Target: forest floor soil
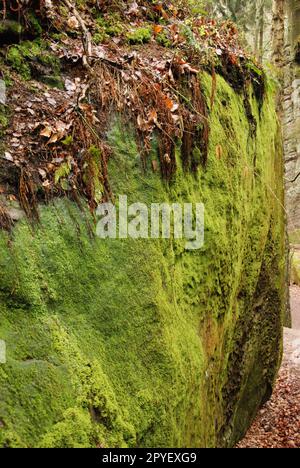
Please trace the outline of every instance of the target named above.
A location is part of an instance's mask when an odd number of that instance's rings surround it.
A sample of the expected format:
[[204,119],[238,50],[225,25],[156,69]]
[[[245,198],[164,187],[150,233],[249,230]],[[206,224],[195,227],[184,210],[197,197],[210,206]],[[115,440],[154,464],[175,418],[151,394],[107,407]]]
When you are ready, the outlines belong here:
[[300,287],[294,285],[290,287],[292,322],[292,329],[284,328],[284,351],[282,364],[272,398],[264,406],[259,412],[255,420],[244,439],[238,444],[237,448],[300,448]]

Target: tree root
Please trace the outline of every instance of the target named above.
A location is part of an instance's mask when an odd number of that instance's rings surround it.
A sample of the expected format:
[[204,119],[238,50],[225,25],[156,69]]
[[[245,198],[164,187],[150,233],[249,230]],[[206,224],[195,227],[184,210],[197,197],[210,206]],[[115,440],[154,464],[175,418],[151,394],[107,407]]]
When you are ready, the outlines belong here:
[[73,3],[69,0],[62,0],[62,1],[68,9],[75,17],[79,23],[83,36],[83,41],[82,39],[85,54],[83,57],[83,64],[88,68],[90,68],[90,62],[92,55],[92,39],[91,34],[86,25]]
[[3,13],[2,20],[5,20],[6,18],[7,13],[7,9],[6,0],[2,0],[3,8]]

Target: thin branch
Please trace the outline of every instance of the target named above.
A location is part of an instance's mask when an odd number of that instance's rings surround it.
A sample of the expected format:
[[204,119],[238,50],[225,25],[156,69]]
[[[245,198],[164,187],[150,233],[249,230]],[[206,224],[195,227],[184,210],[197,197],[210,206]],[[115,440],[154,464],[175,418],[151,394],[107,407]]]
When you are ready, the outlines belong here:
[[287,182],[292,183],[296,182],[297,180],[300,176],[300,172],[299,172],[294,179],[290,181],[288,179]]
[[83,62],[86,67],[90,68],[90,59],[92,55],[92,37],[90,32],[86,26],[85,22],[84,21],[74,5],[70,0],[62,0],[62,1],[69,10],[75,17],[79,23],[83,36],[83,45],[85,54],[83,58]]

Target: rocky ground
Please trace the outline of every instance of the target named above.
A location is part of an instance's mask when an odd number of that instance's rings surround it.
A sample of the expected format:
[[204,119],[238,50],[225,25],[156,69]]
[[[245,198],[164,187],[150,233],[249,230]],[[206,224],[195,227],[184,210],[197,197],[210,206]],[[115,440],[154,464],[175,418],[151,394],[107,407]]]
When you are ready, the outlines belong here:
[[257,417],[245,438],[239,443],[238,448],[300,448],[300,287],[293,285],[291,288],[291,302],[293,326],[293,330],[287,329],[284,330],[284,355],[283,362],[272,399],[261,409]]

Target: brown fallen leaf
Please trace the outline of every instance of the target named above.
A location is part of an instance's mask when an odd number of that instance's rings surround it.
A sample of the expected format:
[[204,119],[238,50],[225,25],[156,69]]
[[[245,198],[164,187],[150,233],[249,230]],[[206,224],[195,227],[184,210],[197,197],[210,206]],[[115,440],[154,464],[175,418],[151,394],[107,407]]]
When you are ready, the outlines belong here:
[[133,1],[129,7],[129,8],[126,13],[128,15],[138,15],[139,13],[139,6],[136,1]]
[[72,29],[78,29],[79,27],[79,23],[76,17],[75,16],[71,16],[68,20],[67,23],[69,28]]
[[51,136],[53,131],[51,127],[49,126],[45,127],[42,131],[41,129],[40,136],[45,136],[43,137],[50,138]]
[[158,115],[156,110],[154,109],[150,112],[148,120],[148,123],[153,123],[157,124],[158,119]]
[[14,160],[12,156],[9,152],[5,152],[4,154],[4,158],[9,161],[13,162]]

